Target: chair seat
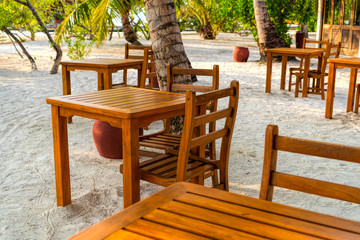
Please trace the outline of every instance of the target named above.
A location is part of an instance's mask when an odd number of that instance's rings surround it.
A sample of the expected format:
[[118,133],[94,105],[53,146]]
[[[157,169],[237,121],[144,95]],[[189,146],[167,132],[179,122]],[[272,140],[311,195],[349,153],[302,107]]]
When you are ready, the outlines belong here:
[[[158,185],[164,186],[168,186],[176,182],[177,177],[176,172],[177,166],[178,156],[173,154],[163,154],[157,157],[141,162],[140,165],[140,176],[142,180],[148,181]],[[203,176],[210,171],[215,170],[215,164],[207,163],[210,161],[204,159],[202,162],[199,157],[191,156],[190,154],[187,166],[187,173],[186,180],[188,181],[194,178],[199,176]],[[124,168],[121,164],[120,169],[121,174]],[[194,160],[198,158],[200,160]]]
[[173,149],[180,145],[181,137],[180,135],[168,134],[164,133],[162,134],[146,135],[140,138],[139,144],[140,146],[154,148],[164,150],[169,149]]

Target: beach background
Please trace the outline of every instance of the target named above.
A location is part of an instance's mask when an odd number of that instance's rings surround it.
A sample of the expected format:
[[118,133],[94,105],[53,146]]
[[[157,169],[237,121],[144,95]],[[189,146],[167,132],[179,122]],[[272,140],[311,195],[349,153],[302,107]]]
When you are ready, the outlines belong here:
[[[56,201],[50,105],[46,104],[46,98],[62,95],[61,67],[56,75],[49,75],[55,53],[44,36],[39,34],[36,41],[23,43],[35,59],[39,70],[31,71],[28,59],[19,57],[11,43],[0,43],[0,239],[65,239],[123,209],[122,175],[118,172],[122,159],[106,159],[99,155],[93,142],[92,135],[93,120],[77,117],[73,117],[73,123],[68,125],[72,203],[65,207],[56,207]],[[307,98],[294,98],[294,93],[279,89],[280,80],[281,62],[273,62],[272,94],[265,94],[266,65],[258,62],[259,54],[256,44],[251,36],[241,36],[237,34],[221,33],[216,40],[204,41],[194,32],[186,32],[182,34],[186,52],[194,68],[211,68],[215,64],[220,65],[220,88],[228,87],[233,79],[240,82],[240,95],[238,112],[231,147],[229,175],[230,191],[236,193],[258,198],[262,169],[265,128],[269,124],[278,124],[280,135],[302,138],[360,147],[360,116],[354,113],[346,113],[347,94],[350,73],[349,69],[341,69],[337,72],[333,119],[325,119],[325,101],[318,95],[311,95]],[[279,158],[279,169],[291,173],[360,187],[360,168],[359,164],[280,153]],[[360,205],[278,189],[275,193],[273,201],[354,220],[360,221]],[[71,73],[72,93],[83,93],[97,90],[97,73],[90,71],[76,71]],[[114,40],[105,42],[100,48],[94,48],[89,58],[107,57],[114,58],[123,58],[125,40],[114,35]],[[232,56],[234,46],[248,47],[250,51],[249,61],[245,63],[234,62]],[[141,182],[141,195],[142,199],[163,188],[146,182]],[[161,122],[155,122],[150,127],[150,132],[161,128]],[[129,70],[128,77],[133,82],[136,78],[136,70]],[[113,74],[114,82],[122,80],[122,72]],[[290,61],[287,67],[300,65],[298,61]],[[63,60],[69,60],[66,55],[67,49],[63,46]],[[205,80],[200,79],[199,84],[211,84]],[[149,45],[151,41],[141,40],[144,45]]]

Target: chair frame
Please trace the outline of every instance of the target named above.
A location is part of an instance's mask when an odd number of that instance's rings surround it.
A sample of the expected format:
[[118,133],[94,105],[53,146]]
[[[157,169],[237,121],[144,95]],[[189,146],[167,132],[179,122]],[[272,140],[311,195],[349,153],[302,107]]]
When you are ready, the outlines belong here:
[[[291,86],[294,85],[296,85],[296,81],[294,84],[292,84],[292,76],[295,75],[296,72],[303,72],[304,70],[303,66],[304,60],[304,58],[301,58],[300,62],[300,66],[299,67],[289,68],[289,82],[288,91],[292,92],[291,91]],[[302,48],[307,48],[306,45],[309,44],[318,44],[320,45],[320,49],[325,43],[325,45],[330,41],[328,40],[319,41],[315,40],[311,40],[304,38],[303,41]]]
[[[215,187],[228,191],[229,187],[228,180],[228,165],[231,140],[237,113],[239,94],[239,83],[233,80],[229,88],[209,92],[196,96],[196,92],[188,90],[186,94],[184,125],[179,150],[167,150],[165,154],[151,159],[140,162],[140,175],[141,179],[147,181],[163,186],[168,186],[176,182],[185,181],[189,181],[203,185],[207,174],[214,170],[219,169],[219,182]],[[203,151],[206,145],[217,139],[222,139],[221,144],[221,151],[218,160],[206,159]],[[206,111],[206,105],[219,99],[229,97],[229,102],[227,108],[208,113]],[[226,119],[222,128],[210,133],[205,133],[205,124],[216,121],[222,119]]]
[[262,199],[272,201],[274,188],[275,186],[279,187],[336,199],[360,204],[360,188],[334,183],[283,173],[276,170],[277,164],[277,152],[282,151],[339,160],[356,163],[360,163],[360,147],[355,147],[335,144],[315,141],[288,137],[278,135],[278,126],[274,125],[268,125],[266,129],[265,140],[264,162],[263,166],[262,179],[259,198]]
[[[153,82],[156,77],[157,77],[155,69],[155,64],[154,59],[153,52],[151,49],[145,48],[144,51],[144,59],[142,67],[142,72],[141,77],[140,88],[148,88],[153,89]],[[146,79],[149,79],[149,83],[147,85],[146,83]]]
[[360,84],[357,84],[356,87],[356,92],[355,107],[354,112],[358,114],[359,110],[360,100]]
[[[324,82],[325,76],[328,76],[328,73],[326,73],[327,63],[328,65],[328,59],[333,56],[336,58],[338,58],[340,54],[341,48],[341,42],[337,43],[339,44],[332,44],[328,43],[326,49],[323,59],[323,63],[322,63],[320,72],[318,71],[309,71],[308,79],[313,79],[313,86],[308,88],[308,93],[321,95],[322,100],[325,100],[325,91],[326,91],[324,87],[327,83]],[[299,89],[300,89],[301,81],[303,78],[304,72],[294,73],[295,77],[296,75],[296,80],[295,97],[298,97]],[[331,50],[336,49],[335,53]]]

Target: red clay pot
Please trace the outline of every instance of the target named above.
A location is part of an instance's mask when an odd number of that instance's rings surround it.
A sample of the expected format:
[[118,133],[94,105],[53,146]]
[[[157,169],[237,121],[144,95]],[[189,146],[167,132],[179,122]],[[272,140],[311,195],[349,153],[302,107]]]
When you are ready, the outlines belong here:
[[236,47],[238,46],[234,47],[233,54],[233,58],[235,62],[247,62],[249,55],[249,49],[246,47]]
[[[122,129],[120,128],[112,127],[109,123],[97,120],[94,123],[92,130],[94,142],[97,149],[100,155],[106,158],[123,159],[122,133]],[[142,135],[143,133],[143,128],[139,128],[139,134]]]

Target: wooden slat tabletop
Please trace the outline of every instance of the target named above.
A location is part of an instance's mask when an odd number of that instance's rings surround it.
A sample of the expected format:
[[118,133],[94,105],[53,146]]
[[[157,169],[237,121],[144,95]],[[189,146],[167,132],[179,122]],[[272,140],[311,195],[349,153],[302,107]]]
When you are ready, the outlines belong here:
[[235,194],[215,189],[210,189],[202,186],[189,183],[176,183],[146,199],[73,236],[71,239],[190,239],[360,239],[360,222],[352,221],[292,207]]
[[358,57],[343,57],[341,58],[337,58],[329,59],[328,62],[331,63],[344,64],[357,65],[357,67],[360,67],[360,58]]
[[100,113],[107,116],[126,118],[140,117],[150,112],[154,114],[168,111],[172,111],[184,108],[185,98],[183,94],[157,91],[131,87],[122,87],[124,88],[112,89],[88,93],[78,94],[47,98],[46,102],[53,105],[68,108],[94,113]]

